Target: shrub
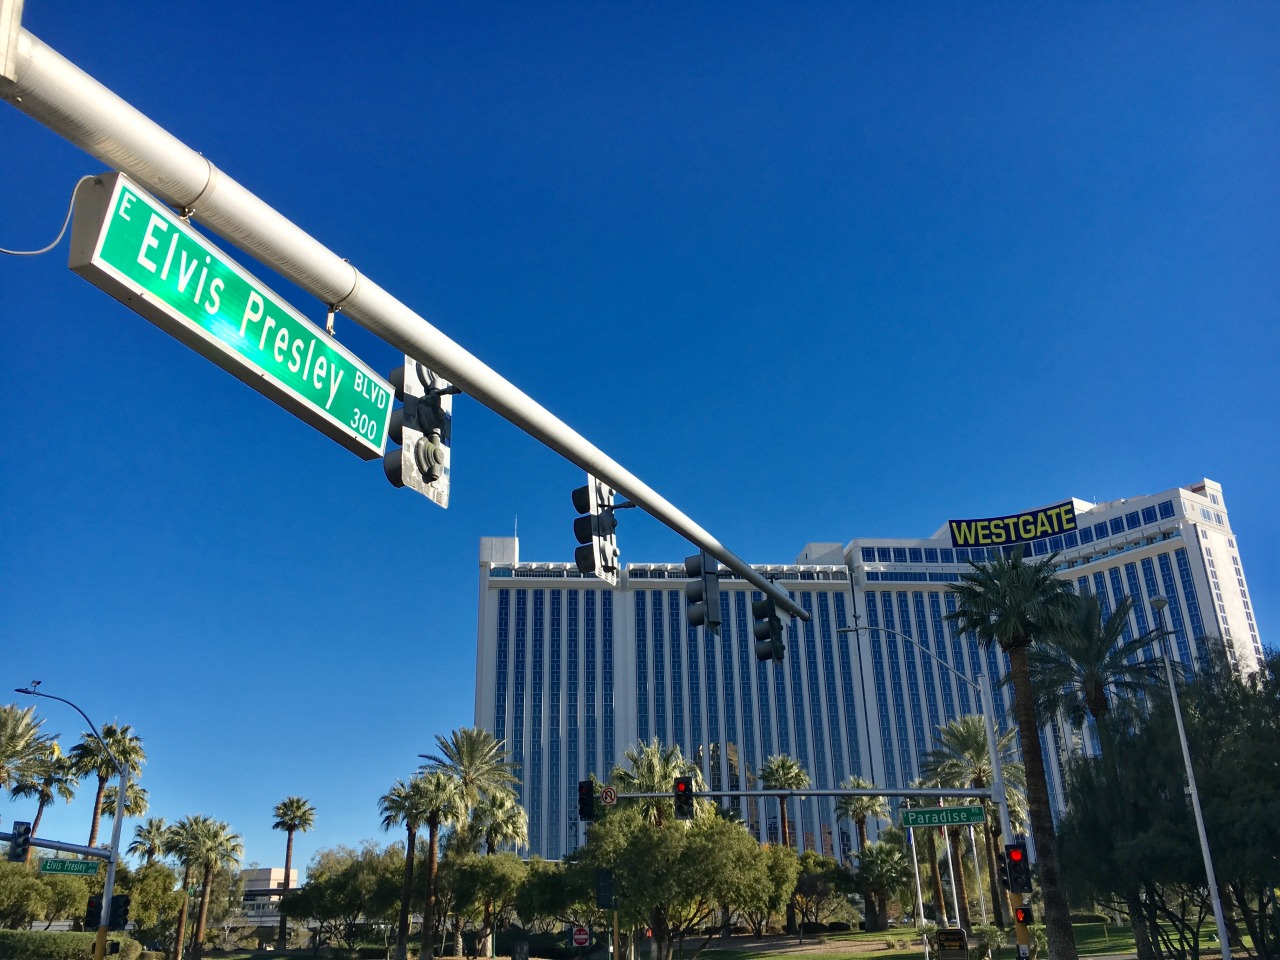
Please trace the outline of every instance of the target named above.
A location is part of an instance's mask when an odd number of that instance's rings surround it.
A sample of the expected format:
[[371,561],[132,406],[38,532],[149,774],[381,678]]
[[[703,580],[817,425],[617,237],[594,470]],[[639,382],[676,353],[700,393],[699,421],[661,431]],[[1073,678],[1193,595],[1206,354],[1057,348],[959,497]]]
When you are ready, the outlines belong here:
[[1070,914],[1070,921],[1073,923],[1113,923],[1114,919],[1102,913],[1090,912],[1084,912],[1076,913],[1074,912]]
[[832,933],[843,932],[848,932],[852,929],[850,923],[839,921],[828,924],[827,931]]
[[144,950],[140,955],[139,960],[164,960],[166,954],[160,951],[152,951]]
[[[96,934],[92,933],[0,930],[0,960],[85,960],[92,957]],[[119,960],[138,960],[142,952],[142,944],[123,934],[112,934],[109,940],[120,944]]]

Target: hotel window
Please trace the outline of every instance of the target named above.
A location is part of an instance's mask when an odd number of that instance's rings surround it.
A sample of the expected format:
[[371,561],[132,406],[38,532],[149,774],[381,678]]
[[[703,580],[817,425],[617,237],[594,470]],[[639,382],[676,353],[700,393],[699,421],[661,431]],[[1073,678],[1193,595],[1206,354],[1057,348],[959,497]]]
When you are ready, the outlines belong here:
[[955,550],[956,562],[969,562],[969,552],[967,548],[956,548]]
[[1215,511],[1213,515],[1216,523],[1220,525],[1225,525],[1225,521],[1222,514]]
[[1143,524],[1149,524],[1157,522],[1157,512],[1155,506],[1149,506],[1142,509],[1141,514]]
[[1119,517],[1114,517],[1109,522],[1110,533],[1114,535],[1123,533],[1125,528],[1123,518]]
[[904,548],[892,548],[893,563],[907,563],[907,550]]
[[863,562],[876,562],[876,553],[874,548],[865,547],[861,549],[861,554]]
[[909,548],[908,552],[909,556],[909,561],[912,563],[923,563],[923,551],[919,548]]
[[1108,535],[1108,527],[1105,521],[1094,525],[1094,534],[1099,539],[1105,539]]
[[955,557],[951,548],[941,548],[939,552],[940,552],[941,563],[955,563]]
[[1079,532],[1079,540],[1081,544],[1087,544],[1093,542],[1094,536],[1094,531],[1090,528],[1082,528]]
[[1125,519],[1126,528],[1131,530],[1138,528],[1141,524],[1140,515],[1138,511],[1134,511],[1126,514]]
[[1063,538],[1066,547],[1071,548],[1077,547],[1079,543],[1077,533],[1073,531],[1065,533]]
[[880,547],[877,550],[877,556],[878,562],[885,563],[892,562],[892,551],[888,548]]
[[1046,555],[1049,551],[1048,542],[1042,538],[1033,542],[1033,552],[1035,556]]
[[927,563],[939,563],[939,553],[937,548],[924,548],[924,561]]
[[1175,514],[1175,509],[1172,500],[1167,500],[1162,502],[1158,506],[1159,514],[1161,519],[1167,519],[1172,518]]

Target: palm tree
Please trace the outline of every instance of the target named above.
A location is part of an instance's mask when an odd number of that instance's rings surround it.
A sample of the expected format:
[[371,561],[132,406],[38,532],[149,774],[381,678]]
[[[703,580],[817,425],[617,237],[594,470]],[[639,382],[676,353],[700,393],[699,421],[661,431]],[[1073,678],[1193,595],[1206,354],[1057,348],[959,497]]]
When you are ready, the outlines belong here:
[[173,960],[182,960],[189,908],[192,876],[196,868],[200,838],[207,818],[200,816],[184,817],[169,828],[163,849],[164,853],[175,857],[184,869],[181,887],[183,897],[179,910],[174,941]]
[[1048,636],[1063,618],[1069,595],[1066,583],[1055,577],[1056,553],[1038,562],[1025,562],[1021,547],[1006,555],[1002,551],[983,563],[971,563],[972,570],[961,575],[961,582],[952,588],[957,598],[957,610],[946,615],[961,632],[973,631],[984,645],[998,644],[1009,658],[1014,697],[1013,707],[1024,758],[1029,810],[1045,905],[1045,921],[1050,955],[1057,960],[1078,960],[1066,897],[1060,883],[1055,835],[1030,672],[1029,651],[1032,645]]
[[[939,728],[934,749],[923,757],[921,763],[922,778],[945,787],[982,789],[992,785],[994,774],[983,718],[979,715],[968,715],[956,719]],[[1021,791],[1025,788],[1025,768],[1016,760],[1015,731],[1009,730],[997,741],[1011,822],[1020,819],[1024,805]],[[983,800],[985,819],[983,826],[985,859],[996,924],[1003,929],[1005,922],[996,875],[996,844],[1000,836],[998,811],[993,801]]]
[[152,817],[134,828],[134,838],[125,852],[142,858],[144,866],[148,866],[165,853],[170,836],[170,831],[163,818]]
[[504,741],[497,740],[489,731],[479,728],[463,728],[453,731],[447,739],[441,735],[435,735],[439,754],[422,754],[427,763],[422,766],[422,772],[442,772],[454,778],[459,785],[463,802],[468,813],[475,808],[483,796],[512,788],[518,781],[509,760]]
[[[416,812],[418,825],[425,824],[428,830],[425,905],[423,913],[422,943],[419,955],[422,960],[431,960],[434,955],[434,935],[436,920],[439,837],[441,827],[460,821],[465,817],[465,803],[459,782],[447,773],[439,770],[414,776],[405,787],[407,795],[403,802],[408,810]],[[410,868],[411,852],[406,850],[406,879],[411,880]],[[402,895],[402,925],[408,894],[406,890]],[[384,800],[396,793],[401,784],[399,780]],[[384,814],[384,825],[394,811],[388,809]]]
[[[289,892],[291,880],[291,865],[295,832],[307,832],[314,826],[315,810],[309,801],[297,796],[289,796],[275,806],[273,813],[276,818],[272,828],[286,832],[287,839],[284,869],[284,883],[282,896]],[[287,917],[281,914],[277,942],[277,950],[283,951],[287,943]]]
[[[1072,597],[1066,615],[1054,630],[1031,650],[1029,660],[1038,713],[1042,716],[1063,715],[1074,727],[1082,726],[1087,716],[1093,719],[1098,733],[1103,762],[1116,764],[1112,696],[1129,705],[1162,683],[1162,661],[1142,659],[1147,644],[1159,639],[1158,629],[1123,640],[1135,599],[1123,596],[1110,616],[1105,615],[1099,597],[1087,595]],[[1139,960],[1155,960],[1147,925],[1141,921],[1142,907],[1136,884],[1125,894]]]
[[[81,741],[72,748],[70,754],[76,774],[81,777],[93,776],[97,778],[97,788],[95,796],[88,846],[94,846],[96,842],[102,813],[103,797],[109,780],[117,775],[117,771],[103,745],[90,731],[82,734]],[[130,726],[107,723],[102,726],[102,740],[110,747],[110,752],[127,771],[131,780],[136,779],[146,758],[141,738],[132,733]]]
[[[16,780],[10,789],[13,798],[33,797],[37,799],[37,810],[31,825],[31,836],[36,837],[45,808],[57,797],[69,803],[73,798],[79,781],[74,774],[70,760],[62,755],[55,739],[49,742],[45,751],[20,767]],[[32,848],[28,847],[26,859],[29,863]]]
[[203,952],[203,943],[214,874],[219,870],[236,867],[243,853],[243,845],[240,836],[231,832],[227,823],[201,817],[202,822],[197,833],[194,854],[194,863],[202,872],[201,894],[196,926],[192,944],[192,960],[198,960]]
[[[761,783],[766,790],[799,790],[809,786],[810,777],[797,760],[785,754],[779,754],[768,758],[760,771]],[[784,847],[791,847],[786,797],[779,797],[781,842]]]
[[[867,822],[869,817],[888,822],[890,815],[887,803],[883,796],[846,796],[838,799],[836,805],[837,818],[851,821],[855,825],[859,851],[866,847],[868,842]],[[841,789],[862,790],[874,789],[875,785],[861,777],[850,776],[841,785]]]
[[887,928],[887,910],[888,902],[894,894],[911,877],[911,870],[900,848],[892,844],[879,841],[861,847],[858,856],[859,863],[854,880],[855,889],[863,894],[866,907],[866,928],[868,932],[883,930]]
[[[659,793],[663,796],[645,798],[640,801],[639,808],[645,820],[658,828],[675,819],[673,788],[675,779],[687,776],[693,779],[694,794],[706,788],[701,772],[693,762],[684,758],[678,745],[665,746],[655,737],[647,744],[638,742],[623,753],[623,759],[628,766],[616,766],[610,776],[610,781],[619,788],[619,792],[638,793]],[[694,801],[705,811],[705,801]]]
[[46,752],[53,739],[41,734],[39,729],[44,721],[35,719],[35,707],[24,709],[15,704],[0,706],[0,789],[7,789],[17,782],[24,768]]
[[421,777],[416,777],[407,782],[398,779],[390,790],[379,799],[379,807],[384,831],[403,824],[407,832],[406,853],[397,929],[395,960],[406,960],[409,927],[410,905],[418,830],[428,812],[424,805],[424,796]]
[[1106,616],[1098,597],[1073,595],[1066,604],[1065,617],[1029,651],[1029,666],[1038,716],[1054,716],[1061,712],[1073,726],[1080,727],[1088,716],[1095,721],[1104,753],[1107,749],[1108,735],[1105,723],[1112,709],[1112,696],[1128,695],[1133,700],[1163,684],[1162,661],[1142,659],[1141,654],[1150,643],[1159,639],[1158,629],[1124,640],[1135,599],[1123,596],[1110,616]]
[[[139,817],[146,813],[149,808],[149,798],[148,791],[140,786],[135,780],[130,780],[127,785],[124,815],[128,817]],[[109,817],[114,817],[116,800],[118,793],[118,786],[111,786],[104,791],[102,799],[102,815]]]
[[483,843],[486,854],[493,854],[502,844],[513,844],[519,847],[528,841],[528,814],[510,790],[488,794],[473,811],[471,823],[476,835]]

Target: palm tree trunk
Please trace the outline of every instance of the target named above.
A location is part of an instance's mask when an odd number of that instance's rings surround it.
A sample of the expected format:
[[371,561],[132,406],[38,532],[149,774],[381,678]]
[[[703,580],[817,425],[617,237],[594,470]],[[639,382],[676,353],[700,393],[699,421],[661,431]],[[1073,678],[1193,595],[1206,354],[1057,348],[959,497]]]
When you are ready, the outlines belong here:
[[420,960],[431,960],[434,956],[434,939],[436,903],[436,889],[438,822],[429,822],[429,838],[427,856],[427,873],[425,902],[423,916],[422,946],[420,953]]
[[397,925],[395,960],[406,960],[407,952],[407,944],[410,922],[410,907],[416,847],[416,828],[411,827],[407,829],[407,846],[400,907]]
[[[789,825],[786,802],[787,797],[779,797],[780,809],[780,825],[782,846],[790,850],[790,842]],[[787,902],[784,925],[787,932],[793,932],[796,928],[796,917],[793,897],[789,897]]]
[[92,815],[91,828],[87,845],[91,847],[95,846],[98,834],[102,808],[102,803],[107,781],[105,777],[99,776]]
[[182,893],[183,897],[177,921],[174,944],[173,960],[182,960],[183,956],[187,917],[189,904],[189,888],[191,877],[191,865],[185,865],[182,883]]
[[866,848],[868,841],[868,835],[866,818],[859,818],[855,823],[859,853]]
[[200,960],[203,953],[208,908],[211,894],[211,886],[213,871],[212,865],[206,865],[204,872],[201,896],[196,925],[191,948],[191,960]]
[[[990,825],[991,821],[989,811],[987,823],[983,825],[982,832],[984,837],[985,861],[987,869],[989,889],[991,893],[990,900],[992,906],[995,926],[1003,930],[1006,925],[1003,906],[1003,896],[1002,887],[996,875],[995,862],[995,852],[996,838]],[[1151,960],[1151,958],[1143,958],[1143,960]]]
[[956,904],[959,915],[957,919],[960,926],[967,930],[971,929],[971,920],[968,902],[967,886],[964,874],[964,862],[961,849],[959,831],[950,828],[946,828],[948,842],[954,874]]
[[1007,650],[1014,690],[1014,707],[1024,759],[1028,807],[1044,899],[1046,932],[1050,956],[1057,960],[1079,960],[1071,925],[1069,906],[1061,886],[1054,828],[1030,677],[1027,646],[1017,643]]
[[939,925],[945,925],[948,921],[948,916],[945,905],[938,862],[935,838],[933,828],[925,828],[925,846],[926,858],[930,868],[932,895],[936,919]]
[[[30,835],[33,839],[37,834],[44,810],[47,804],[43,798],[38,803],[37,811],[31,826]],[[29,845],[26,852],[24,863],[29,863],[33,847]]]
[[[288,894],[291,875],[291,864],[294,830],[287,830],[287,836],[286,855],[284,869],[284,894]],[[285,951],[287,940],[287,917],[282,913],[280,919],[277,941],[277,951]]]

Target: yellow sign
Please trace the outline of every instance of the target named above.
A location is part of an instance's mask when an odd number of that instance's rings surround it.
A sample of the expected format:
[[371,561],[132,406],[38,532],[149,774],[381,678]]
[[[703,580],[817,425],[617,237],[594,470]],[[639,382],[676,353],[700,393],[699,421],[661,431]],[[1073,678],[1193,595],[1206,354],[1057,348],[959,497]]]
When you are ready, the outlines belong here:
[[1077,529],[1073,501],[1063,503],[1019,514],[994,518],[949,521],[952,542],[954,547],[993,546],[1026,542],[1048,536],[1060,534]]

